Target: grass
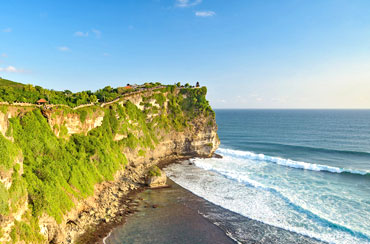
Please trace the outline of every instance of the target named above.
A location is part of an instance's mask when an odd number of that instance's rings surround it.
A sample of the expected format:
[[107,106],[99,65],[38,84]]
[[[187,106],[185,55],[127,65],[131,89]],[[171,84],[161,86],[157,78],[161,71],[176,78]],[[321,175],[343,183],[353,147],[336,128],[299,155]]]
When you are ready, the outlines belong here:
[[10,87],[23,88],[25,85],[21,83],[16,82],[9,80],[1,78],[0,79],[0,87]]
[[[59,116],[79,115],[81,123],[97,112],[105,114],[101,125],[85,134],[74,134],[69,136],[66,123],[56,125],[54,129],[50,127],[47,120],[38,109],[22,112],[21,116],[11,118],[8,136],[14,137],[14,142],[5,138],[0,132],[0,167],[5,171],[13,170],[12,177],[12,186],[7,190],[4,185],[0,182],[0,214],[5,216],[18,210],[28,198],[28,206],[30,210],[21,221],[16,222],[11,232],[12,239],[29,243],[41,243],[42,239],[38,234],[38,218],[44,213],[54,218],[59,224],[63,221],[63,216],[74,207],[74,200],[80,200],[93,194],[95,184],[105,181],[114,180],[115,173],[119,170],[124,170],[128,160],[122,152],[130,150],[140,157],[144,157],[151,150],[155,150],[157,144],[163,139],[163,135],[172,131],[183,131],[190,127],[194,117],[212,114],[208,103],[205,99],[206,89],[186,89],[180,90],[173,86],[162,89],[156,90],[153,95],[144,102],[146,108],[143,112],[129,100],[122,104],[115,103],[106,108],[97,107],[83,108],[76,111],[69,108],[60,108],[53,110],[52,118],[56,119]],[[21,177],[19,164],[15,164],[15,159],[20,155],[24,155],[23,172]],[[155,166],[149,170],[148,174],[152,176],[161,176],[161,170]],[[114,140],[117,134],[123,135],[122,139],[118,141]],[[148,106],[149,101],[153,101],[160,106]],[[54,134],[53,129],[59,133],[59,138]]]

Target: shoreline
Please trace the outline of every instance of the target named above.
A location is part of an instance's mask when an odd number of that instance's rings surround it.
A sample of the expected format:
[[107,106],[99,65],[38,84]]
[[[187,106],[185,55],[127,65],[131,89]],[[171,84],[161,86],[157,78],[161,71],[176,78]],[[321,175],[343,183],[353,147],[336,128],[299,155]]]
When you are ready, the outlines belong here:
[[[118,206],[115,207],[117,211],[112,213],[113,217],[108,220],[103,218],[98,219],[98,223],[90,223],[82,233],[78,235],[74,242],[79,243],[92,243],[99,244],[104,243],[103,240],[106,239],[111,231],[118,226],[125,224],[128,217],[137,212],[137,208],[139,204],[142,199],[137,197],[138,194],[147,189],[152,189],[145,185],[146,170],[150,167],[147,167],[138,174],[140,179],[136,179],[136,183],[135,188],[131,187],[132,183],[127,183],[128,191],[120,196],[115,196],[118,200]],[[157,165],[161,169],[171,164],[179,163],[184,160],[187,160],[195,156],[173,156],[161,160],[157,163],[152,165]],[[127,168],[126,171],[132,171],[135,169]],[[124,185],[124,182],[118,182]]]
[[99,224],[95,226],[91,226],[86,229],[83,234],[79,235],[75,241],[77,243],[104,243],[104,240],[107,238],[114,228],[125,223],[128,216],[133,215],[136,211],[137,203],[136,194],[146,189],[143,187],[131,191],[126,195],[120,198],[120,203],[119,208],[121,209],[116,216],[112,218],[109,222],[106,222],[102,219]]
[[127,217],[126,221],[111,230],[104,239],[104,244],[121,244],[123,241],[129,243],[144,243],[159,244],[188,243],[217,244],[234,244],[238,242],[229,235],[225,231],[203,215],[196,206],[192,204],[193,201],[204,200],[183,188],[168,178],[167,182],[170,187],[164,188],[148,188],[143,191],[137,193],[137,196],[140,201],[137,212]]
[[[105,223],[96,226],[95,230],[87,232],[83,235],[87,238],[79,243],[92,243],[117,244],[128,237],[128,242],[138,239],[138,243],[148,243],[161,244],[166,243],[167,239],[178,238],[171,243],[287,243],[296,243],[295,241],[308,244],[317,243],[326,243],[312,238],[254,220],[216,205],[196,195],[168,178],[167,182],[170,186],[166,188],[155,188],[143,187],[131,192],[126,196],[121,199],[125,201],[129,200],[134,203],[121,213],[122,218],[109,224]],[[168,165],[178,163],[183,163],[190,167],[194,167],[185,159],[172,159],[160,164],[161,168]],[[153,232],[150,236],[158,238],[171,232],[166,239],[159,242],[144,240],[139,241],[149,232]],[[198,241],[180,240],[185,228],[188,232],[188,236],[197,236],[206,240]],[[245,234],[245,238],[235,235],[235,223],[238,227],[240,223],[244,223],[241,227]],[[173,225],[177,225],[181,226],[181,231],[173,230]],[[199,228],[206,228],[206,229],[200,237],[199,233]],[[169,216],[164,219],[158,219],[164,214]],[[153,210],[163,214],[152,215]],[[187,212],[186,216],[177,216],[183,212]],[[167,226],[158,226],[159,223],[167,223]],[[221,238],[227,238],[222,242],[216,242]],[[179,219],[186,219],[186,220],[179,224]],[[172,196],[176,190],[176,199]],[[146,217],[138,220],[143,214]],[[174,199],[182,204],[174,203]],[[199,227],[199,222],[202,222],[202,227]],[[215,211],[219,214],[214,215]],[[123,235],[124,231],[127,236]],[[134,239],[133,235],[137,235]]]

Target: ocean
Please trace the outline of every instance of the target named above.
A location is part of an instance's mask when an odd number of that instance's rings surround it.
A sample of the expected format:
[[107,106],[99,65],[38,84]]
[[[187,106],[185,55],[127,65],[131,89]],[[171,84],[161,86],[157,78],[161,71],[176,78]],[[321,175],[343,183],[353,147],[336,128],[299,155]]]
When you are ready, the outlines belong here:
[[[165,169],[168,176],[176,183],[200,197],[220,207],[218,214],[212,213],[211,217],[204,212],[204,216],[219,226],[227,226],[228,235],[240,243],[269,243],[263,241],[269,230],[273,231],[270,235],[280,236],[284,241],[284,235],[295,233],[312,238],[313,243],[317,241],[342,244],[370,243],[370,110],[216,110],[216,117],[221,144],[217,152],[224,158],[191,159],[193,166],[185,162],[181,164],[173,164]],[[258,231],[251,231],[250,219],[264,227],[263,235]],[[238,217],[225,218],[221,209],[225,209],[242,217],[234,221]]]

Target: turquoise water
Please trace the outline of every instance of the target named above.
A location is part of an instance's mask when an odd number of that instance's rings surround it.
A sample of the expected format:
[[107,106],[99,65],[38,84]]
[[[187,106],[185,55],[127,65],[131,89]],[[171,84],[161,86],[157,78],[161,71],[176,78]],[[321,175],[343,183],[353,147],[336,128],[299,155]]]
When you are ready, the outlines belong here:
[[[221,146],[217,152],[222,155],[223,159],[193,159],[192,161],[198,169],[197,175],[190,176],[181,170],[181,165],[173,165],[166,171],[176,183],[211,202],[249,218],[277,227],[330,243],[370,243],[370,110],[216,110]],[[236,239],[241,238],[243,233],[238,233],[236,229],[233,234]]]

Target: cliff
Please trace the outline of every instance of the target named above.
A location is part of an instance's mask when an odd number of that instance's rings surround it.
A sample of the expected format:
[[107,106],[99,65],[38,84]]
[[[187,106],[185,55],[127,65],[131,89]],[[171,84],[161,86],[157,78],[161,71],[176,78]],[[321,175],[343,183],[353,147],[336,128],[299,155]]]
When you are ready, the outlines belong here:
[[119,98],[109,103],[89,105],[76,109],[60,106],[47,107],[2,105],[0,111],[0,243],[73,243],[89,227],[104,222],[108,222],[122,210],[119,202],[124,195],[141,184],[149,168],[163,160],[187,157],[210,157],[219,145],[215,116],[206,99],[206,88],[178,88],[173,85],[156,89],[149,89]]

